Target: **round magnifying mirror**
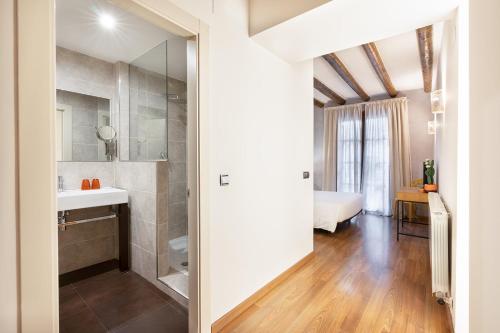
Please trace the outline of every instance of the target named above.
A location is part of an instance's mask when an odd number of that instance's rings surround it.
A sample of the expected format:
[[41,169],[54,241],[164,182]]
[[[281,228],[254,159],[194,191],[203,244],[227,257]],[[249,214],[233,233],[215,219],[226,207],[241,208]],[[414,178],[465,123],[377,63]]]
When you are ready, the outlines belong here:
[[114,140],[117,134],[115,129],[113,127],[109,126],[102,126],[97,129],[97,133],[96,133],[99,139],[106,142],[110,142]]

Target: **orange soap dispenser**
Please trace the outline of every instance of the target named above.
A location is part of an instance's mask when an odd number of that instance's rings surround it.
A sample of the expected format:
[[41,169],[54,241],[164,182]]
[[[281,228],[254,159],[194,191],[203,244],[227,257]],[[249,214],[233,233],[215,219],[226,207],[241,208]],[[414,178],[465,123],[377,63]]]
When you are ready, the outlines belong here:
[[90,190],[91,188],[89,179],[83,179],[81,185],[81,190]]
[[91,188],[94,189],[100,189],[100,180],[98,178],[94,178],[92,181],[92,183]]

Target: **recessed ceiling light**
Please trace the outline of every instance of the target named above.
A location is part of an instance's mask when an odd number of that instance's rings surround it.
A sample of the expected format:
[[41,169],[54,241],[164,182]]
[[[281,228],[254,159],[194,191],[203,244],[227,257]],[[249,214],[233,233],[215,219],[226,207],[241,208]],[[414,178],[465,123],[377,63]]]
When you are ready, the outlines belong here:
[[116,23],[116,21],[114,17],[108,14],[102,13],[99,16],[99,22],[103,27],[108,29],[112,29],[115,27]]

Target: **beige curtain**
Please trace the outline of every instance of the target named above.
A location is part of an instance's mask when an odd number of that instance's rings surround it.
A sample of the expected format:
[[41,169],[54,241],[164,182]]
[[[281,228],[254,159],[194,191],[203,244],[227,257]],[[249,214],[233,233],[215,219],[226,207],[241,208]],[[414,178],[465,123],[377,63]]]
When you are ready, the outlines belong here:
[[339,115],[344,118],[349,117],[352,112],[354,118],[355,113],[361,117],[362,105],[358,104],[351,104],[353,105],[348,105],[325,108],[324,113],[324,164],[323,191],[337,191],[337,162],[338,147],[337,143],[338,135],[338,125]]
[[324,139],[323,150],[324,148],[323,187],[323,191],[336,191],[337,162],[337,111],[336,113],[337,107],[324,108]]
[[393,198],[395,192],[399,190],[401,187],[410,186],[411,178],[410,135],[409,128],[407,98],[399,98],[397,99],[385,100],[366,104],[366,110],[374,110],[381,109],[386,110],[389,124],[390,161],[390,166],[391,198]]
[[[366,103],[364,106],[366,110],[383,110],[387,112],[389,131],[390,157],[390,185],[391,193],[390,197],[394,198],[394,193],[402,187],[410,186],[412,172],[411,167],[410,144],[410,136],[408,116],[408,106],[406,97]],[[353,105],[325,108],[324,121],[324,168],[323,191],[337,191],[337,134],[338,110],[355,109],[361,107],[359,104]]]

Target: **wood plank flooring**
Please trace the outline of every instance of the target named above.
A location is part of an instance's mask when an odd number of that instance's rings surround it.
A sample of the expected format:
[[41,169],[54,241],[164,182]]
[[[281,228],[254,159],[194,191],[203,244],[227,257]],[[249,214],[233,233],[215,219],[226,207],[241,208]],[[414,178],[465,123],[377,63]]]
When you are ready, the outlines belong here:
[[396,242],[395,230],[396,224],[391,219],[369,215],[361,215],[356,221],[332,234],[325,232],[314,232],[315,257],[282,284],[275,288],[224,328],[221,332],[406,332],[452,332],[447,307],[437,303],[431,292],[431,282],[428,240],[401,236],[400,243]]

